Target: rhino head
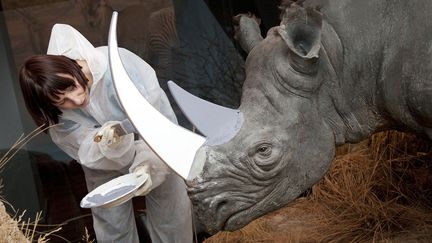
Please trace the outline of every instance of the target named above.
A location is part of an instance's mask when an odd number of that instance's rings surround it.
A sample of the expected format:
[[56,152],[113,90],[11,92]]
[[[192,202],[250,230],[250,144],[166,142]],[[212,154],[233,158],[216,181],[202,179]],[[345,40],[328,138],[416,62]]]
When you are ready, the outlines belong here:
[[248,42],[257,44],[244,49],[251,49],[246,60],[246,79],[244,83],[241,104],[238,110],[239,116],[236,120],[238,128],[235,134],[226,139],[206,143],[199,149],[193,165],[201,165],[202,168],[196,177],[188,181],[188,192],[198,218],[212,234],[220,230],[237,230],[256,218],[283,206],[295,199],[319,180],[326,173],[334,156],[335,142],[333,131],[323,118],[319,102],[320,87],[328,72],[320,67],[320,53],[322,18],[320,13],[311,9],[305,9],[297,5],[287,9],[280,26],[271,29],[264,40],[257,42]]

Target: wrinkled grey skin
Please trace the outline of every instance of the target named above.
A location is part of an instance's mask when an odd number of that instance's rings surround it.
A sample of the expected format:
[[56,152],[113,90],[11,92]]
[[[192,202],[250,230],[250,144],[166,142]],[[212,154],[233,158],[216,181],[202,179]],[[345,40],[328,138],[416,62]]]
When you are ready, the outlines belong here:
[[[396,129],[417,132],[431,136],[432,114],[432,0],[395,0],[391,1],[375,0],[348,0],[306,1],[302,7],[294,3],[284,11],[281,25],[270,30],[264,40],[259,34],[256,22],[247,16],[240,16],[240,33],[239,40],[245,50],[250,51],[246,61],[246,75],[240,109],[244,116],[244,122],[238,134],[225,144],[202,147],[196,160],[205,159],[204,168],[200,175],[188,182],[189,194],[200,221],[206,226],[208,232],[214,233],[220,230],[236,230],[258,217],[286,205],[322,178],[330,166],[337,145],[357,142],[378,131]],[[321,6],[320,13],[305,7]]]

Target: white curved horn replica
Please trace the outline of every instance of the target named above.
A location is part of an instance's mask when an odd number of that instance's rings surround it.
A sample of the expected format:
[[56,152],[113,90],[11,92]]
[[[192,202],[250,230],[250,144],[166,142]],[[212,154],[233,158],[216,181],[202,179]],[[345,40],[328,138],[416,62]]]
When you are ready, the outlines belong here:
[[168,87],[177,104],[188,119],[207,139],[206,144],[211,145],[217,145],[228,141],[238,133],[243,123],[243,114],[237,109],[233,109],[224,107],[207,101],[193,95],[183,89],[172,81],[168,81]]
[[198,149],[205,143],[206,139],[203,137],[179,126],[173,123],[153,107],[140,93],[128,75],[121,61],[118,49],[116,30],[118,12],[113,12],[109,33],[109,61],[114,84],[119,100],[135,129],[154,152],[173,170],[184,179],[188,179],[189,173],[192,167],[195,155]]

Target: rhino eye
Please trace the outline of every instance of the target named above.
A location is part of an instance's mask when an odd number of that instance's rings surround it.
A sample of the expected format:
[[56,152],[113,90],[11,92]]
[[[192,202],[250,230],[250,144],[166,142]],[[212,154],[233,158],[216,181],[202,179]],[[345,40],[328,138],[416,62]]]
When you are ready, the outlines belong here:
[[274,148],[273,148],[272,144],[268,143],[262,143],[255,147],[255,153],[253,157],[253,160],[255,164],[256,165],[261,169],[266,171],[271,170],[274,166],[277,160],[275,158]]
[[252,166],[257,169],[259,168],[260,171],[264,170],[265,171],[269,171],[273,169],[278,163],[280,161],[280,157],[282,154],[280,148],[280,147],[277,142],[273,141],[261,141],[254,146],[252,150],[250,150],[249,155],[252,159]]
[[269,144],[263,144],[259,145],[256,149],[256,154],[263,158],[266,158],[271,155],[272,149],[271,145]]

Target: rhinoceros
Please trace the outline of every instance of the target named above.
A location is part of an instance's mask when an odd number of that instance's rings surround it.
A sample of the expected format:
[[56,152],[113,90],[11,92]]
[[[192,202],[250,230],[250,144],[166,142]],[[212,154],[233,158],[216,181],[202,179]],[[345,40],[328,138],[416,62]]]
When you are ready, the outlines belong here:
[[311,1],[305,0],[302,5],[285,1],[280,25],[269,30],[265,39],[261,37],[258,25],[254,19],[245,15],[239,16],[240,42],[248,54],[245,67],[246,73],[239,110],[242,115],[241,128],[227,141],[213,145],[207,144],[201,147],[195,162],[203,166],[202,171],[194,179],[189,181],[189,194],[199,219],[211,234],[220,230],[237,230],[256,218],[288,204],[321,179],[327,171],[334,157],[335,147],[347,143],[356,143],[376,132],[389,129],[396,129],[426,134],[432,139],[432,17],[432,1],[333,0]]
[[231,111],[231,119],[218,129],[209,129],[210,138],[198,149],[193,164],[193,176],[187,179],[188,193],[200,222],[204,224],[208,232],[213,233],[222,230],[236,230],[260,216],[287,205],[312,186],[325,175],[334,157],[336,146],[348,143],[356,143],[379,131],[395,129],[423,134],[432,139],[432,0],[306,0],[301,2],[282,1],[281,24],[270,29],[264,39],[254,18],[246,15],[239,16],[239,41],[248,54],[245,65],[246,77],[243,87],[240,108]]

